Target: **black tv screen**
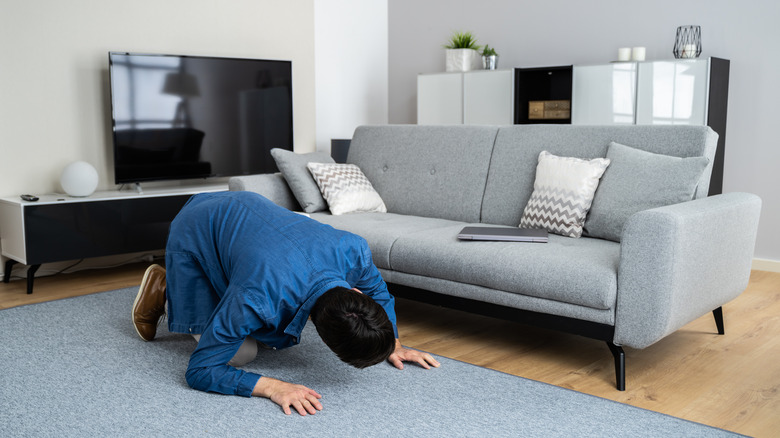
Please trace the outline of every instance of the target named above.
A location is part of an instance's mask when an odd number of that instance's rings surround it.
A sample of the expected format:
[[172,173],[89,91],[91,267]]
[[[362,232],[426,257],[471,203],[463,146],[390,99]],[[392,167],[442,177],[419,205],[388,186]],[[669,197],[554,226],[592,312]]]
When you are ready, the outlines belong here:
[[272,148],[293,149],[292,78],[291,61],[141,54],[109,52],[109,63],[113,131],[115,180],[116,184],[160,180],[202,178],[277,172],[277,168],[270,154]]

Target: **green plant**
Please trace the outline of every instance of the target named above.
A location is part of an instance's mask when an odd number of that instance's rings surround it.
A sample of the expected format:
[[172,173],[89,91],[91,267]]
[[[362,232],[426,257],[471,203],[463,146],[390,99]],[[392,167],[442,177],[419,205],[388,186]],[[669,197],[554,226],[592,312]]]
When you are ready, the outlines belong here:
[[483,56],[498,56],[498,55],[494,48],[490,48],[489,45],[485,45],[483,50],[482,53]]
[[455,32],[450,38],[449,43],[443,46],[448,49],[471,49],[478,50],[482,47],[476,44],[477,41],[470,32]]

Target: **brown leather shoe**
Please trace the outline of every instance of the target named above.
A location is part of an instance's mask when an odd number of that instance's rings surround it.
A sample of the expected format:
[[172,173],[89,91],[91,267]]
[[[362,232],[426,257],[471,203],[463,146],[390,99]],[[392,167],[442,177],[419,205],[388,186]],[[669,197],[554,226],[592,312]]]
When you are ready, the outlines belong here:
[[139,336],[145,341],[150,341],[154,339],[160,318],[165,314],[166,286],[166,273],[164,268],[157,264],[153,264],[146,270],[132,309],[132,320],[135,328]]

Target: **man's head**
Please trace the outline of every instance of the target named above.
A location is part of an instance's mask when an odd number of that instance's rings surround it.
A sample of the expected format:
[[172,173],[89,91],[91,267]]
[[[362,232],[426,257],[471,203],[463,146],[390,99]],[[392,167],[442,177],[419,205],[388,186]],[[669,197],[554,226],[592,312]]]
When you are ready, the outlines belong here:
[[320,336],[327,346],[343,361],[357,368],[363,368],[385,361],[395,349],[395,339],[393,327],[384,309],[371,298],[356,291],[337,286],[323,294],[317,301],[311,313],[312,320]]

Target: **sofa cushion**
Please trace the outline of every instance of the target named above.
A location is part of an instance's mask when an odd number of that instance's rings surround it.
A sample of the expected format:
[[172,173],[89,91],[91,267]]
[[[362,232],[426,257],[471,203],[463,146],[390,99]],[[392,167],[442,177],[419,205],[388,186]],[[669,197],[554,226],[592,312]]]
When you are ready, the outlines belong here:
[[394,243],[400,236],[448,226],[459,226],[459,222],[441,219],[401,215],[390,213],[359,213],[337,216],[323,212],[310,214],[311,218],[339,229],[358,234],[366,239],[372,252],[375,265],[382,269],[390,269],[390,254]]
[[334,215],[339,215],[358,212],[378,212],[383,213],[387,211],[384,202],[358,166],[351,164],[325,163],[315,163],[311,162],[306,165],[327,202],[330,212]]
[[296,199],[299,203],[303,211],[311,213],[326,210],[328,207],[326,202],[322,196],[319,188],[306,166],[310,162],[334,163],[334,161],[327,153],[321,152],[316,152],[304,154],[298,154],[291,151],[278,148],[273,148],[270,152],[276,164],[291,190]]
[[396,271],[481,286],[493,289],[600,309],[613,309],[616,297],[617,271],[620,254],[620,245],[614,242],[593,238],[573,239],[550,234],[549,243],[459,241],[456,236],[464,224],[460,224],[401,235],[395,242],[390,253],[390,266]]
[[706,157],[691,157],[683,158],[652,153],[613,142],[609,146],[607,156],[612,162],[604,175],[596,193],[591,210],[585,223],[585,234],[620,242],[623,226],[631,215],[643,210],[689,201],[693,198],[699,180],[709,161]]
[[497,135],[488,178],[486,185],[480,222],[515,226],[519,223],[524,209],[532,193],[537,158],[542,149],[556,155],[590,159],[606,156],[608,145],[613,141],[655,153],[680,157],[704,156],[710,159],[710,163],[699,180],[695,198],[706,197],[709,184],[712,163],[718,138],[717,134],[706,126],[593,126],[571,125],[517,125],[500,128]]
[[539,156],[534,185],[534,190],[524,212],[519,225],[524,228],[541,228],[553,233],[578,239],[581,235],[584,222],[600,180],[610,161],[604,158],[597,158],[586,160],[570,157],[561,157],[542,151]]
[[389,212],[394,213],[472,222],[479,222],[481,206],[497,128],[482,126],[446,126],[388,125],[382,126],[361,126],[355,131],[346,162],[358,165],[371,182],[385,203]]

